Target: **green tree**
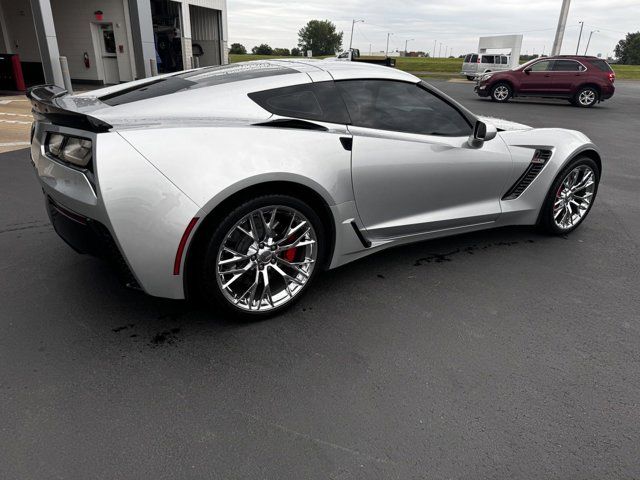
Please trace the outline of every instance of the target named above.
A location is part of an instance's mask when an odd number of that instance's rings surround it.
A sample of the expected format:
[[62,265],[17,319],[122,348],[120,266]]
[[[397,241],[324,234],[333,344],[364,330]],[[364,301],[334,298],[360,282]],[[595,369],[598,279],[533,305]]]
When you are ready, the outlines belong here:
[[247,53],[246,49],[242,44],[238,43],[232,43],[230,47],[229,53],[232,54],[245,54]]
[[615,54],[621,64],[632,65],[640,65],[640,32],[633,33],[628,33],[625,38],[619,41],[615,48]]
[[291,55],[294,56],[300,56],[301,54],[301,50],[299,48],[295,47],[291,49]]
[[256,55],[272,55],[273,53],[273,48],[266,44],[262,44],[258,46],[254,46],[252,49],[252,53]]
[[274,48],[273,51],[273,55],[282,56],[290,56],[291,54],[291,52],[286,48]]
[[342,48],[343,32],[338,33],[334,24],[327,20],[310,20],[306,26],[300,29],[298,33],[299,37],[298,41],[298,45],[303,51],[312,50],[314,56],[333,55]]

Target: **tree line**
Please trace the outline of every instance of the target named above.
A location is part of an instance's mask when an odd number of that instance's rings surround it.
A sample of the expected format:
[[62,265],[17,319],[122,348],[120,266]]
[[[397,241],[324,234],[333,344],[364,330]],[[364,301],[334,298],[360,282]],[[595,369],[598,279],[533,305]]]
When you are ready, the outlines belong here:
[[[273,48],[269,45],[265,43],[255,46],[251,50],[251,54],[262,55],[293,56],[305,55],[308,50],[312,51],[313,56],[320,56],[333,55],[342,49],[343,32],[337,32],[336,26],[328,20],[311,20],[303,27],[298,32],[298,45],[290,50],[287,48]],[[247,50],[245,46],[239,43],[233,43],[230,47],[229,54],[247,54]]]

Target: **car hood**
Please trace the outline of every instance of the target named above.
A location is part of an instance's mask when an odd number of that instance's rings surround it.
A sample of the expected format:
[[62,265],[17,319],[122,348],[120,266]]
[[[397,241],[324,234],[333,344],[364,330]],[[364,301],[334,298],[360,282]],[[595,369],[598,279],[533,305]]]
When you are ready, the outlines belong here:
[[493,125],[500,131],[528,130],[531,130],[533,127],[523,124],[495,117],[479,116],[478,119],[486,123],[489,123]]

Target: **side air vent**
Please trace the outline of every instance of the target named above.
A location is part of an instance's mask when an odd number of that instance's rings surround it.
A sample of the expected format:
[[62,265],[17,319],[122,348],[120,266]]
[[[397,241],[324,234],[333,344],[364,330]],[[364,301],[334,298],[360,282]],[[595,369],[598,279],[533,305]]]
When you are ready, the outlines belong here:
[[530,163],[526,170],[502,198],[502,200],[512,200],[518,198],[534,180],[543,169],[547,161],[552,157],[552,150],[536,150]]

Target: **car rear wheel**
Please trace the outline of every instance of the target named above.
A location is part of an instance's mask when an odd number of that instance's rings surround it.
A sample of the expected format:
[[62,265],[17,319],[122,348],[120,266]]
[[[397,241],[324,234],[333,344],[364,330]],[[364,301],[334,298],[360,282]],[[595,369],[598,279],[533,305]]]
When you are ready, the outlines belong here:
[[587,108],[591,107],[599,100],[599,95],[596,89],[592,87],[584,87],[576,93],[573,104],[580,107]]
[[507,102],[511,97],[513,93],[512,89],[510,85],[506,83],[498,83],[492,88],[491,95],[491,100],[501,103]]
[[468,75],[466,76],[467,80],[472,81],[476,80],[475,79],[475,76],[472,76]]
[[200,280],[201,292],[206,300],[239,316],[247,318],[266,317],[290,307],[302,294],[315,277],[325,251],[325,238],[323,225],[317,214],[304,201],[285,195],[266,195],[246,202],[229,213],[214,231],[205,250]]
[[599,183],[599,170],[593,159],[586,157],[581,157],[571,162],[556,178],[547,196],[541,212],[540,225],[549,233],[557,235],[564,235],[576,229],[586,217],[592,206],[596,196]]

